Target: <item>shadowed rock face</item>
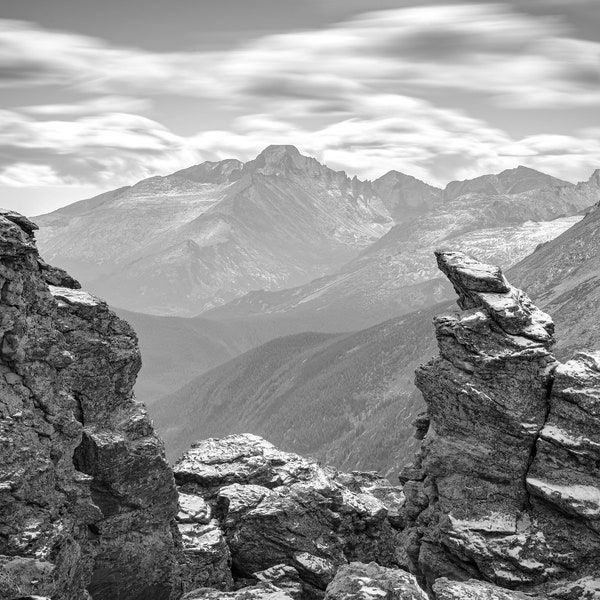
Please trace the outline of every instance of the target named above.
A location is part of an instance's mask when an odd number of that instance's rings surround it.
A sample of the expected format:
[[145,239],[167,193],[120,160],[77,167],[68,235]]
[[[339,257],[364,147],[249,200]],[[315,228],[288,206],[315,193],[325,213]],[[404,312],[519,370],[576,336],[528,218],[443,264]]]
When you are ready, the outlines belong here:
[[[429,590],[437,590],[439,598],[459,598],[461,591],[433,581],[443,576],[460,581],[471,578],[485,580],[504,587],[550,595],[555,598],[598,598],[587,594],[587,582],[600,574],[600,559],[597,552],[600,542],[600,460],[600,355],[581,354],[565,364],[559,364],[551,353],[554,328],[550,317],[538,309],[523,292],[511,286],[498,268],[480,263],[459,252],[436,252],[438,264],[456,289],[461,312],[438,316],[434,320],[440,355],[416,370],[416,384],[426,400],[429,426],[415,464],[404,473],[407,529],[403,532],[407,563]],[[493,595],[482,587],[473,598],[505,598],[501,593]],[[421,434],[428,428],[420,422]]]
[[166,600],[179,594],[176,561],[179,540],[173,521],[177,511],[177,497],[172,473],[164,458],[162,443],[156,436],[143,406],[133,398],[132,389],[141,362],[135,334],[128,324],[115,316],[102,301],[80,290],[78,284],[63,271],[49,266],[39,258],[33,238],[34,224],[18,214],[3,212],[0,220],[0,598],[15,598],[31,594],[66,600],[80,600],[90,593],[95,600]]

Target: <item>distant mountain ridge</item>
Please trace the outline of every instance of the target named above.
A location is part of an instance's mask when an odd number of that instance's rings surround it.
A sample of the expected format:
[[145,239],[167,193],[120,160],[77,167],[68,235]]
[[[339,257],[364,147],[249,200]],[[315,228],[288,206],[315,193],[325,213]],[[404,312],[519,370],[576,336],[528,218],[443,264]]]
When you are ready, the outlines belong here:
[[[497,237],[498,253],[485,257],[508,266],[567,228],[572,221],[547,222],[558,217],[571,217],[595,202],[583,188],[523,166],[497,174],[449,184],[443,190],[394,170],[371,182],[349,177],[301,154],[294,146],[269,146],[254,159],[245,163],[235,159],[202,163],[163,177],[153,177],[38,217],[40,247],[48,259],[75,274],[92,291],[125,309],[153,314],[191,316],[215,309],[210,318],[223,318],[219,308],[250,293],[264,296],[263,306],[277,305],[283,311],[281,299],[268,296],[289,290],[304,312],[308,308],[335,315],[335,331],[365,326],[420,307],[425,294],[435,291],[431,301],[443,298],[443,289],[426,283],[433,271],[422,266],[433,242],[463,243],[468,252],[470,238]],[[235,308],[237,315],[256,317],[255,306],[245,311],[243,298]],[[372,314],[368,320],[351,322],[367,310]],[[346,319],[338,309],[343,294]],[[412,288],[399,294],[399,287]],[[304,300],[301,286],[307,286]],[[545,222],[536,226],[527,221]]]
[[[256,291],[207,312],[206,317],[216,319],[246,319],[269,315],[279,318],[297,319],[305,318],[308,329],[323,331],[346,331],[371,325],[451,297],[451,287],[439,277],[430,258],[435,247],[450,247],[474,254],[478,259],[499,264],[506,269],[527,256],[539,245],[555,238],[580,220],[586,210],[600,200],[600,188],[592,175],[589,181],[574,185],[526,168],[519,167],[495,176],[487,176],[460,183],[461,190],[470,192],[453,199],[434,203],[428,212],[399,223],[336,273],[292,289],[279,291]],[[528,188],[522,192],[487,195],[480,190],[492,184],[507,190]]]
[[151,416],[166,445],[169,458],[174,461],[189,445],[190,440],[250,431],[258,435],[267,434],[284,448],[303,451],[333,464],[351,469],[387,471],[408,461],[412,454],[406,450],[416,447],[411,424],[421,405],[420,396],[412,384],[414,369],[436,347],[431,328],[432,315],[441,310],[439,306],[388,321],[362,331],[346,334],[300,333],[275,339],[197,377],[175,392],[152,405]]
[[520,165],[513,169],[507,169],[496,175],[485,175],[469,180],[450,182],[443,191],[443,200],[447,202],[468,194],[505,195],[519,194],[548,187],[572,186],[573,184],[530,168]]
[[[574,226],[556,238],[544,244],[509,271],[510,278],[525,289],[538,305],[554,316],[559,343],[555,353],[562,359],[571,356],[576,349],[594,350],[600,348],[600,204]],[[590,180],[600,189],[600,169],[595,172]]]
[[138,183],[36,218],[40,226],[39,243],[51,260],[68,268],[86,283],[88,287],[117,306],[159,314],[195,314],[257,288],[281,288],[300,284],[335,270],[385,233],[394,224],[390,214],[370,184],[328,168],[312,158],[303,156],[292,146],[269,146],[255,159],[244,164],[234,160],[198,165],[164,177],[154,177]]

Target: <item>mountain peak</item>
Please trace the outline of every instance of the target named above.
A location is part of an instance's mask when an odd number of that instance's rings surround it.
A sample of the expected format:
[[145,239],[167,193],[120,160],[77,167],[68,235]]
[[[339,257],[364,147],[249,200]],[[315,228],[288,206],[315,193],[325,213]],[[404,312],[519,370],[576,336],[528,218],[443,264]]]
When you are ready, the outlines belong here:
[[596,169],[589,178],[588,183],[597,187],[600,187],[600,169]]
[[320,170],[325,168],[315,159],[301,154],[299,150],[293,145],[270,145],[263,150],[253,161],[246,163],[245,168],[262,174],[269,175],[283,173],[289,173],[293,171],[305,171]]
[[292,145],[280,145],[274,144],[266,147],[257,157],[257,159],[260,157],[264,157],[265,160],[280,160],[286,156],[293,157],[301,156],[298,148]]
[[450,201],[460,196],[474,193],[493,194],[516,194],[551,187],[573,186],[573,184],[520,164],[517,168],[507,169],[497,174],[482,175],[472,179],[461,181],[455,181],[448,183],[444,191],[444,201]]

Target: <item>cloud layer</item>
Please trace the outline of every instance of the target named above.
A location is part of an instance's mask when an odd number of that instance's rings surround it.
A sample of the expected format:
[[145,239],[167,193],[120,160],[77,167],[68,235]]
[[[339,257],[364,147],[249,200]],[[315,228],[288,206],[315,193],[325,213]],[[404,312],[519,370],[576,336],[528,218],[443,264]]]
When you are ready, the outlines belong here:
[[[270,143],[292,143],[332,165],[372,179],[395,167],[437,184],[525,163],[568,179],[582,177],[600,164],[600,140],[593,122],[565,135],[549,120],[546,132],[516,136],[493,124],[493,113],[504,109],[524,113],[542,108],[555,116],[600,106],[600,43],[573,38],[559,18],[535,18],[505,4],[483,3],[410,7],[366,13],[325,29],[266,36],[225,51],[187,51],[163,53],[113,46],[97,38],[42,29],[31,23],[0,20],[0,87],[22,91],[23,101],[0,112],[0,184],[14,186],[95,184],[111,188],[157,173],[166,173],[201,160],[229,157],[250,158]],[[231,114],[224,128],[177,134],[160,121],[175,97],[195,97],[222,119]],[[68,99],[64,102],[32,101],[58,91]],[[469,115],[470,106],[477,107],[478,119]],[[467,99],[458,111],[456,96]]]

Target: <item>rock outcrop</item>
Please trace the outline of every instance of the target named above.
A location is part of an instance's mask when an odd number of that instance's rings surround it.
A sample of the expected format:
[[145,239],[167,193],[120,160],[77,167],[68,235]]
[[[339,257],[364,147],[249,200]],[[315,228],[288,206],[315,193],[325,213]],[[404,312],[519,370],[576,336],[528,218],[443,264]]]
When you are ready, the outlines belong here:
[[0,216],[0,597],[6,599],[35,595],[61,600],[81,600],[91,594],[94,600],[166,600],[179,596],[178,569],[179,535],[175,525],[177,495],[172,473],[164,458],[162,443],[156,435],[142,405],[133,398],[132,387],[141,362],[136,337],[130,326],[112,313],[104,302],[85,292],[64,271],[48,266],[38,255],[32,234],[37,226],[18,214],[3,210]]
[[436,600],[542,600],[542,598],[519,592],[507,590],[491,584],[475,580],[471,580],[460,582],[448,580],[447,578],[440,578],[435,583],[433,587]]
[[260,584],[245,587],[237,591],[225,592],[211,588],[200,588],[184,595],[182,600],[295,600],[279,588],[273,585],[260,583]]
[[508,283],[499,269],[473,260],[459,252],[436,252],[438,264],[456,289],[461,313],[437,316],[434,321],[440,355],[416,371],[416,383],[427,402],[427,417],[419,421],[419,433],[427,432],[415,464],[404,471],[407,527],[403,533],[407,567],[417,574],[422,584],[439,598],[519,598],[506,591],[485,595],[481,589],[469,596],[435,580],[445,577],[451,580],[479,579],[505,588],[567,600],[600,597],[589,582],[600,578],[600,419],[600,355],[581,354],[565,364],[559,364],[552,354],[554,326],[549,316],[537,309],[525,294]]
[[386,568],[374,563],[367,564],[359,563],[352,563],[341,567],[337,572],[335,578],[329,585],[324,600],[428,600],[427,595],[418,585],[413,576],[403,570]]
[[[403,491],[373,473],[343,474],[297,455],[283,452],[259,437],[247,433],[219,439],[211,439],[195,444],[174,467],[175,476],[184,505],[199,507],[194,519],[191,508],[180,522],[184,539],[187,573],[193,573],[193,565],[199,561],[197,548],[207,544],[202,539],[202,527],[209,527],[215,538],[222,535],[231,554],[231,567],[237,584],[257,582],[274,585],[292,597],[321,598],[339,567],[351,561],[370,562],[392,567],[398,565],[400,510],[403,500]],[[226,560],[220,563],[221,590],[229,590],[232,582],[224,569]],[[186,543],[194,526],[197,532],[194,544]],[[186,588],[190,589],[199,582],[186,580]]]

